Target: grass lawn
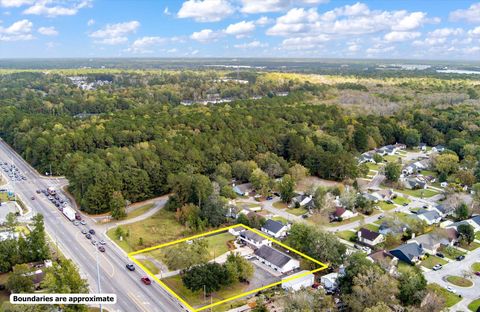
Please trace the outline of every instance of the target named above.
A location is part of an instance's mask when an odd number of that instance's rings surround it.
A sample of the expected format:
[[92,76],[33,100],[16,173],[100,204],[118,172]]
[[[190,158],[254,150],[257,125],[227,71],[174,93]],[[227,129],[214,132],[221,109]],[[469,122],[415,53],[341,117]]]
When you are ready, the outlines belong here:
[[274,203],[271,205],[275,208],[280,209],[285,209],[287,208],[287,204],[281,201],[278,201]]
[[143,265],[153,274],[158,274],[160,271],[158,267],[151,261],[146,259],[138,259],[139,262]]
[[356,232],[348,230],[344,231],[336,232],[335,235],[347,241],[351,241],[350,239],[356,236]]
[[388,162],[397,162],[401,156],[397,155],[385,155],[387,156],[383,156],[383,159],[387,161]]
[[285,224],[289,223],[288,222],[288,220],[280,216],[274,216],[276,217],[272,217],[271,219],[282,223]]
[[368,162],[366,163],[368,168],[371,170],[373,170],[378,171],[380,167],[379,165],[374,163]]
[[461,297],[452,293],[451,293],[444,288],[437,284],[433,283],[428,285],[427,284],[427,288],[431,290],[437,294],[445,299],[445,303],[447,307],[451,307],[461,301]]
[[480,262],[475,262],[477,263],[473,263],[471,267],[473,271],[477,272],[478,270],[480,273]]
[[397,197],[393,199],[393,202],[399,205],[402,205],[406,203],[409,204],[411,201],[410,200],[400,196],[397,196]]
[[148,204],[141,206],[129,213],[127,215],[126,219],[130,219],[134,218],[143,214],[149,210],[154,207],[154,203],[149,203],[151,204]]
[[225,253],[229,250],[227,243],[228,242],[234,240],[235,240],[235,236],[234,236],[227,231],[227,232],[222,233],[210,236],[205,238],[205,239],[208,243],[208,247],[211,258],[212,259],[221,255]]
[[379,225],[375,224],[365,224],[361,226],[360,226],[356,229],[357,231],[361,228],[363,228],[367,229],[371,231],[378,231],[379,229]]
[[412,196],[420,198],[426,198],[431,197],[438,194],[438,192],[430,189],[419,189],[415,190],[405,189],[403,190],[400,191],[400,192],[410,196]]
[[473,301],[468,305],[468,309],[471,311],[476,312],[480,307],[480,298],[478,299],[477,299]]
[[457,286],[462,287],[471,287],[473,284],[473,282],[469,280],[459,276],[448,276],[447,279],[448,282]]
[[447,247],[441,246],[439,250],[442,253],[447,257],[453,260],[457,259],[455,258],[461,255],[465,255],[466,253],[459,250],[459,249],[449,246],[451,247]]
[[460,245],[461,248],[471,251],[476,249],[480,247],[480,244],[476,242],[472,242],[470,245],[464,244],[463,241]]
[[390,204],[386,202],[382,201],[378,203],[378,205],[382,210],[387,211],[394,209],[396,206],[394,204]]
[[480,240],[480,232],[478,232],[475,234],[475,238],[478,240]]
[[[210,297],[207,297],[207,303],[205,304],[203,291],[192,292],[185,287],[184,286],[180,276],[176,274],[176,276],[169,277],[161,280],[166,284],[177,294],[181,297],[187,302],[194,307],[200,307],[205,305],[210,303]],[[223,287],[220,291],[212,293],[212,303],[237,295],[246,291],[249,285],[240,283],[236,283],[227,287]]]
[[[128,237],[124,236],[122,241],[118,240],[115,234],[115,228],[110,229],[106,234],[119,245],[123,249],[127,252],[130,252],[168,242],[192,234],[188,229],[177,222],[173,213],[162,209],[150,218],[131,224],[120,226],[124,233],[129,233]],[[139,240],[141,237],[143,241],[143,245],[139,245]]]
[[438,173],[434,171],[428,170],[421,170],[420,173],[421,174],[425,176],[430,176],[437,177],[438,175]]
[[303,208],[295,208],[291,209],[288,209],[286,210],[287,212],[297,216],[300,216],[308,212],[307,211],[307,210]]
[[357,221],[364,219],[364,216],[362,215],[358,215],[354,217],[349,219],[344,220],[340,222],[335,222],[329,223],[329,226],[335,227],[338,226],[351,223]]
[[240,208],[248,209],[249,208],[257,208],[262,206],[260,204],[245,202],[236,202],[236,205]]
[[444,265],[449,262],[436,256],[432,256],[434,255],[427,257],[426,259],[421,262],[421,265],[427,268],[432,269],[434,265],[439,264]]

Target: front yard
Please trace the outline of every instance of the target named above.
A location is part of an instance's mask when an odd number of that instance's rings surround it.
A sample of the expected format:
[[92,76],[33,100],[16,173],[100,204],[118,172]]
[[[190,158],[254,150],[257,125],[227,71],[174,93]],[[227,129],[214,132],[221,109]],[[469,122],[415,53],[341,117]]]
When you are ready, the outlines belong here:
[[445,303],[447,307],[451,307],[461,301],[461,297],[452,293],[451,293],[444,288],[437,284],[434,283],[432,284],[427,285],[427,288],[431,290],[438,295],[444,298],[445,299]]
[[378,203],[378,205],[381,209],[385,211],[389,211],[395,208],[396,206],[394,204],[390,204],[386,202],[382,201]]
[[393,199],[393,202],[399,205],[408,204],[411,202],[410,200],[400,196],[397,196],[397,197]]
[[475,239],[480,240],[480,231],[475,234]]
[[335,235],[342,239],[343,239],[347,241],[352,241],[353,238],[356,237],[356,232],[348,230],[344,231],[336,232]]
[[444,255],[450,259],[455,260],[458,256],[463,255],[467,254],[466,253],[459,250],[459,249],[449,246],[447,247],[441,246],[439,250],[439,252],[443,253]]
[[298,216],[300,216],[308,212],[305,208],[293,208],[291,209],[287,209],[286,211],[291,214]]
[[439,194],[438,192],[430,189],[418,189],[416,190],[404,189],[399,191],[402,193],[411,196],[419,198],[428,198],[433,196]]
[[421,265],[429,269],[431,269],[437,264],[439,264],[444,265],[448,263],[447,261],[439,257],[432,255],[431,255],[421,262]]
[[480,244],[476,242],[472,242],[472,243],[468,245],[468,244],[462,242],[460,245],[460,247],[466,250],[471,251],[472,251],[480,247]]
[[471,267],[473,271],[478,272],[480,272],[480,262],[475,262],[477,263],[473,263]]

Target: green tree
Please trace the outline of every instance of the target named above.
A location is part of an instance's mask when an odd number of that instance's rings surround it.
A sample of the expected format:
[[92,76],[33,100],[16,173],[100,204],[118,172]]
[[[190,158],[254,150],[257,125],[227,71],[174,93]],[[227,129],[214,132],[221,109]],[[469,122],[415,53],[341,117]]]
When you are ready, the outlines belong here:
[[295,181],[293,177],[287,173],[278,184],[278,188],[280,193],[280,196],[283,202],[288,203],[291,201],[295,194]]
[[455,209],[455,216],[457,220],[462,221],[460,220],[465,220],[469,218],[470,214],[469,208],[465,202],[461,202]]
[[399,292],[398,297],[403,305],[418,305],[422,301],[426,291],[427,282],[423,274],[418,267],[408,267],[400,272],[400,276],[398,277],[399,283]]
[[405,129],[403,133],[404,141],[405,144],[409,147],[414,147],[419,145],[421,136],[419,132],[415,129]]
[[321,210],[325,207],[327,198],[328,190],[323,187],[318,187],[315,191],[312,198],[314,203],[314,205],[317,210]]
[[46,235],[44,226],[43,215],[37,214],[32,218],[33,224],[32,229],[27,239],[28,244],[30,252],[30,261],[35,261],[44,260],[49,258],[49,250],[46,241]]
[[211,263],[207,263],[191,267],[182,274],[182,281],[185,287],[193,292],[201,290],[205,290],[206,294],[211,294],[212,292],[220,290],[221,286],[225,285],[229,282],[228,273],[225,267],[215,262]]
[[335,305],[332,296],[327,296],[324,291],[320,289],[313,291],[309,289],[303,289],[298,291],[287,294],[283,300],[285,312],[314,312],[333,311]]
[[13,267],[13,272],[10,274],[6,284],[6,287],[13,293],[26,293],[33,292],[34,288],[32,270],[27,264],[18,264]]
[[473,242],[475,238],[475,234],[474,229],[470,224],[460,224],[457,228],[457,230],[459,234],[460,237],[469,245]]
[[16,226],[18,225],[17,217],[15,213],[10,212],[6,215],[5,220],[5,224],[4,224],[8,231],[14,231]]
[[259,168],[256,168],[252,173],[250,178],[250,182],[251,182],[253,187],[261,194],[264,196],[266,196],[268,192],[269,188],[270,180],[269,176],[263,171]]
[[388,162],[385,167],[384,169],[385,171],[385,175],[388,181],[394,182],[398,181],[399,178],[401,174],[401,168],[400,164],[392,162]]
[[383,158],[380,154],[376,153],[373,156],[373,161],[374,159],[375,163],[379,163],[383,162]]
[[118,191],[114,191],[111,197],[112,197],[110,203],[110,209],[112,217],[113,218],[117,220],[125,218],[127,214],[126,213],[126,203],[124,198],[121,192]]
[[360,126],[356,126],[353,139],[356,149],[361,152],[368,150],[368,134],[364,126],[358,125]]
[[245,182],[250,181],[251,175],[254,170],[258,168],[257,164],[253,161],[235,161],[232,165],[232,175],[237,179],[240,181]]
[[178,244],[168,248],[165,253],[165,262],[170,270],[177,270],[179,269],[183,270],[191,268],[192,266],[206,263],[209,259],[208,245],[207,241],[203,240],[194,240],[191,244],[185,243]]
[[441,174],[445,175],[446,176],[455,172],[458,170],[459,158],[456,154],[448,153],[442,153],[444,154],[437,155],[434,159],[434,166],[437,171]]
[[297,182],[301,181],[303,179],[309,175],[309,170],[305,167],[300,164],[296,163],[296,164],[289,168],[288,172],[291,177]]

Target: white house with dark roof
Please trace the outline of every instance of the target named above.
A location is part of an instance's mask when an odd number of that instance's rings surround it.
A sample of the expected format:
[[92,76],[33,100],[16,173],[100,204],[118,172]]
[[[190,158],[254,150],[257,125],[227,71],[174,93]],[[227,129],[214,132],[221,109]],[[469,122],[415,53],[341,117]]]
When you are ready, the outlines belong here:
[[385,239],[384,235],[378,232],[371,231],[365,228],[361,228],[357,233],[357,237],[358,241],[359,242],[369,246],[375,246],[380,243],[384,241]]
[[269,218],[261,228],[261,231],[273,237],[278,238],[285,236],[288,229],[288,226],[278,221],[273,220]]
[[282,273],[286,273],[294,270],[299,268],[301,263],[297,260],[271,247],[272,246],[263,245],[254,252],[260,262],[268,266],[274,270]]
[[419,219],[424,221],[429,225],[440,223],[442,218],[440,214],[435,210],[429,210],[421,209],[417,212],[416,217]]
[[252,231],[248,230],[247,230],[240,233],[239,238],[248,245],[256,249],[260,248],[262,246],[271,246],[271,241],[268,239],[263,237]]
[[[308,271],[304,270],[302,271],[297,273],[286,277],[282,279],[282,288],[286,290],[298,291],[302,288],[306,288],[310,287],[314,284],[315,278],[314,274],[313,274]],[[292,277],[302,275],[301,277],[295,278]],[[290,278],[294,279],[288,280]]]
[[238,227],[231,228],[227,231],[231,234],[237,237],[238,236],[247,229],[245,229],[245,228],[241,226],[236,226]]

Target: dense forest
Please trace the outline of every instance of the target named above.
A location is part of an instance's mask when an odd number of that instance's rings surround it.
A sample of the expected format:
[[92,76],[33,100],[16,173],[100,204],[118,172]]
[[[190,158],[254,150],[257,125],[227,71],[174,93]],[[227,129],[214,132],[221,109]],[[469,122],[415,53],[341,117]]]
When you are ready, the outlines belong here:
[[[82,209],[93,214],[113,210],[127,200],[133,202],[169,192],[172,187],[170,176],[181,173],[200,174],[213,177],[220,163],[233,164],[237,161],[259,160],[259,155],[276,155],[278,163],[303,164],[312,174],[326,179],[341,180],[353,179],[361,174],[356,158],[360,153],[379,146],[400,142],[412,147],[424,142],[430,145],[444,144],[462,159],[468,156],[480,159],[480,135],[479,86],[471,81],[433,79],[383,80],[354,79],[319,81],[318,77],[293,76],[253,72],[181,71],[136,72],[132,71],[90,71],[65,70],[51,73],[31,72],[17,72],[0,74],[0,135],[41,172],[52,170],[54,174],[64,174],[70,181],[70,190],[80,203]],[[227,104],[179,106],[181,100],[207,97],[211,93],[236,100]],[[93,90],[84,90],[73,84],[69,77],[80,74],[88,81],[107,81]],[[249,84],[239,84],[232,81],[219,82],[218,77],[236,77],[247,80]],[[392,111],[381,111],[385,97],[396,106]],[[445,94],[456,94],[445,101],[435,101],[431,97],[442,99]],[[355,109],[345,104],[345,96],[350,96]],[[379,100],[363,102],[363,95]],[[276,92],[289,92],[288,96],[276,96]],[[274,176],[281,176],[284,172],[280,169]],[[480,175],[477,167],[477,180]]]

